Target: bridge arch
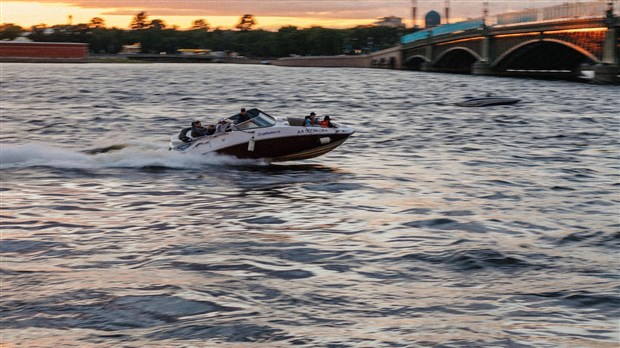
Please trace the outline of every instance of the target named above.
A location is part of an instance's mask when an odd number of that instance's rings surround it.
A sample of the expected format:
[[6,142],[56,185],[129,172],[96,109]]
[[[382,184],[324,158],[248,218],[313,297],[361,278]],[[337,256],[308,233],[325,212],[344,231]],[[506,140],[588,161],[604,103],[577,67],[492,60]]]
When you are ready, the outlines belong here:
[[574,70],[584,63],[592,65],[600,61],[595,55],[583,48],[572,43],[561,40],[548,38],[529,40],[514,46],[502,53],[491,65],[494,70],[505,71],[508,69],[523,70]]
[[473,50],[466,47],[453,47],[443,52],[436,57],[433,63],[433,67],[446,71],[467,73],[471,72],[471,66],[476,62],[482,60],[481,56]]
[[420,71],[423,64],[431,61],[426,57],[422,55],[415,55],[406,59],[405,64],[404,64],[407,69],[412,70]]

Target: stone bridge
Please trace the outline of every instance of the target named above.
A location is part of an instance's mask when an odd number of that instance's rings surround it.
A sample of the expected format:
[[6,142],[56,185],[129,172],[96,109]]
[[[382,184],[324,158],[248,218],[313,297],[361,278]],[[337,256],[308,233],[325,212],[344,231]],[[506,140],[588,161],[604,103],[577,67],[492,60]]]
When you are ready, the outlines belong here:
[[620,71],[620,45],[619,36],[620,18],[609,13],[605,17],[568,19],[502,25],[486,26],[482,20],[454,24],[455,29],[460,25],[461,31],[443,27],[446,32],[435,35],[429,30],[404,36],[402,40],[402,68],[425,71],[468,73],[483,75],[534,76],[536,77],[565,78],[575,77],[593,70],[596,81],[618,83]]
[[596,81],[608,83],[620,83],[620,16],[614,14],[613,3],[608,8],[605,2],[598,1],[587,3],[570,3],[538,9],[532,9],[497,15],[497,21],[492,25],[486,25],[483,18],[444,25],[402,36],[400,46],[360,56],[306,57],[283,58],[273,61],[273,65],[290,66],[337,67],[353,67],[399,69],[441,72],[470,73],[481,75],[500,75],[545,78],[570,79],[593,76]]

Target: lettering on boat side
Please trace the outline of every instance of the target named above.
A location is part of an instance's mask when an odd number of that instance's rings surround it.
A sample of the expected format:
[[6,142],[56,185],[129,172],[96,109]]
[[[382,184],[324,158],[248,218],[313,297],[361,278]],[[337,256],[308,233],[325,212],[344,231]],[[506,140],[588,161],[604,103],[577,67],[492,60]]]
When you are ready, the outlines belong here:
[[318,128],[306,128],[308,129],[298,130],[297,135],[302,134],[311,134],[324,133],[328,133],[329,131],[328,129]]
[[276,134],[280,134],[281,132],[278,130],[273,130],[275,131],[259,132],[258,131],[257,136],[263,136]]

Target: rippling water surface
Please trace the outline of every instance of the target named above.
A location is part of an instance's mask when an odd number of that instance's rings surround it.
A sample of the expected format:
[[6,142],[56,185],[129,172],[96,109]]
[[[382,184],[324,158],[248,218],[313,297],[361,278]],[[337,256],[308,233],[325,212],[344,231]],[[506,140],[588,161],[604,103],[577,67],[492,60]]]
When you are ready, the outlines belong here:
[[[615,347],[619,344],[620,292],[618,249],[620,245],[620,88],[574,83],[380,70],[287,68],[265,66],[146,64],[1,64],[1,108],[1,344],[6,346],[179,347],[204,346],[255,347],[413,347],[418,346]],[[240,107],[258,107],[275,116],[302,116],[311,111],[354,126],[358,132],[334,152],[312,160],[273,165],[230,158],[177,156],[167,150],[169,137],[196,118],[208,123],[237,112]],[[523,98],[519,105],[462,109],[452,105],[464,98],[489,92]]]

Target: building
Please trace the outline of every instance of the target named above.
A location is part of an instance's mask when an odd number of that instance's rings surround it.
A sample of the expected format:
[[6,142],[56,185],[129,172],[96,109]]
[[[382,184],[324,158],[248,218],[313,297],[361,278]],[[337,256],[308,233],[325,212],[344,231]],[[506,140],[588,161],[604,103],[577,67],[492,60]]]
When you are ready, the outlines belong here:
[[136,44],[128,45],[123,45],[120,54],[137,54],[141,53],[141,44],[139,43],[134,43]]
[[15,58],[42,59],[85,59],[88,54],[88,44],[84,43],[49,42],[8,41],[0,41],[0,58],[7,59]]
[[405,27],[405,23],[402,23],[402,18],[393,16],[389,16],[387,17],[383,17],[378,19],[378,21],[374,22],[375,25],[380,26],[397,28],[400,27]]
[[439,13],[433,10],[431,10],[426,14],[425,19],[425,28],[427,29],[435,27],[441,24],[441,17]]
[[190,49],[178,49],[177,52],[182,55],[208,55],[211,51],[212,50],[206,49],[200,49],[192,48]]

